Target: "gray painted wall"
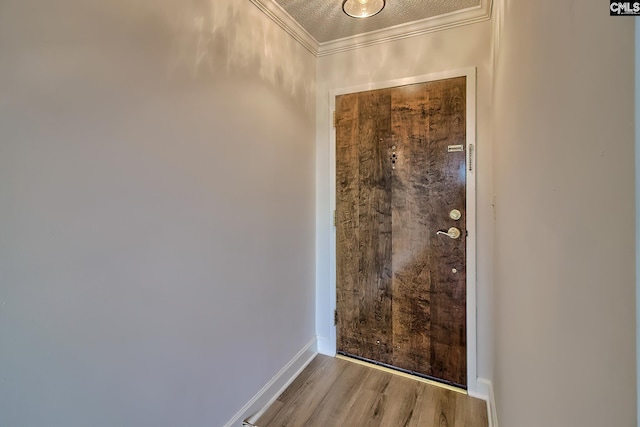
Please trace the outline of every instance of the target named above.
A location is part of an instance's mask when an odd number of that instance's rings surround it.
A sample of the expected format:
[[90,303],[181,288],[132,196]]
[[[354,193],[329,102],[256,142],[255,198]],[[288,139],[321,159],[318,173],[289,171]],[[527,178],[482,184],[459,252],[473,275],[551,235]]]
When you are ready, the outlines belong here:
[[523,427],[611,426],[627,427],[636,426],[635,318],[634,91],[634,18],[610,17],[601,1],[546,0],[531,2],[497,0],[495,22],[499,45],[495,71],[494,146],[494,186],[496,194],[495,280],[495,352],[494,381],[500,425]]
[[63,427],[222,426],[314,336],[314,181],[315,59],[247,1],[149,0],[5,0],[0,3],[0,327],[0,425]]

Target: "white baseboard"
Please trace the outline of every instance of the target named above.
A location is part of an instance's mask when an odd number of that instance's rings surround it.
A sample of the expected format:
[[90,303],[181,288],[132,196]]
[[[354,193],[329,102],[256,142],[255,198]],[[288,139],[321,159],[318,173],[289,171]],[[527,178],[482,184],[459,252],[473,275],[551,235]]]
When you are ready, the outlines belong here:
[[471,396],[485,400],[487,403],[488,418],[489,422],[489,427],[498,427],[497,412],[496,410],[495,399],[492,382],[489,380],[482,378],[478,378],[477,383],[477,393],[470,393]]
[[263,387],[250,401],[241,408],[231,420],[224,425],[224,427],[242,427],[244,419],[254,423],[311,361],[317,354],[317,339],[314,338]]
[[489,400],[489,389],[491,382],[488,380],[481,378],[477,378],[476,385],[476,391],[468,390],[468,394],[472,397],[487,401]]
[[336,355],[335,348],[336,346],[334,341],[327,337],[317,336],[317,343],[318,353],[332,357]]

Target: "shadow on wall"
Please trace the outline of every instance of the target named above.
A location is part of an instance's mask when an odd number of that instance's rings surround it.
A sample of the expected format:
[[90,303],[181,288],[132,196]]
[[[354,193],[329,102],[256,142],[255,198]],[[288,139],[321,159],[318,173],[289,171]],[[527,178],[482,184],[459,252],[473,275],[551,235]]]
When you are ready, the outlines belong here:
[[[39,61],[47,62],[49,83],[57,79],[57,84],[46,87],[55,91],[58,84],[78,85],[89,81],[88,90],[99,89],[101,83],[122,85],[137,80],[139,85],[181,86],[191,80],[219,83],[224,77],[265,82],[278,93],[287,97],[311,118],[315,110],[315,57],[248,1],[227,0],[111,0],[107,2],[75,0],[25,1],[0,2],[0,13],[6,16],[24,16],[24,19],[4,19],[0,46],[11,59],[10,66],[0,72],[11,78],[30,78],[43,68]],[[37,77],[31,87],[39,88],[41,78]],[[87,77],[83,80],[77,79],[80,74]]]
[[162,30],[169,38],[170,51],[165,52],[168,76],[173,79],[185,71],[194,79],[208,79],[214,77],[243,75],[249,77],[256,77],[287,95],[308,114],[313,112],[315,86],[313,77],[315,73],[313,60],[303,61],[300,54],[304,49],[278,26],[267,18],[250,2],[230,0],[134,0],[129,2],[130,18],[136,26],[140,23],[157,27],[152,33]]

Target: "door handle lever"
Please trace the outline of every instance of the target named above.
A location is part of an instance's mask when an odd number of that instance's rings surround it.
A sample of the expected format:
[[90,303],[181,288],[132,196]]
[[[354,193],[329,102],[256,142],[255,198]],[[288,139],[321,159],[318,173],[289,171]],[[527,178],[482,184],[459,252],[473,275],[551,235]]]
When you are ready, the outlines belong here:
[[457,239],[460,237],[461,233],[459,229],[455,227],[452,227],[447,231],[440,230],[435,234],[440,235],[445,235],[452,239]]

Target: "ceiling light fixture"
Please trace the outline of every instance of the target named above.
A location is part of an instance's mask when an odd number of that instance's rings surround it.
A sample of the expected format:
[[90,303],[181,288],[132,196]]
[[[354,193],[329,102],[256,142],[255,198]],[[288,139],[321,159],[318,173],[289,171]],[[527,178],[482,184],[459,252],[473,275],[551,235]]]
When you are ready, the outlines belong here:
[[351,17],[358,18],[365,18],[373,16],[379,13],[385,6],[385,0],[345,0],[342,6],[344,13]]

